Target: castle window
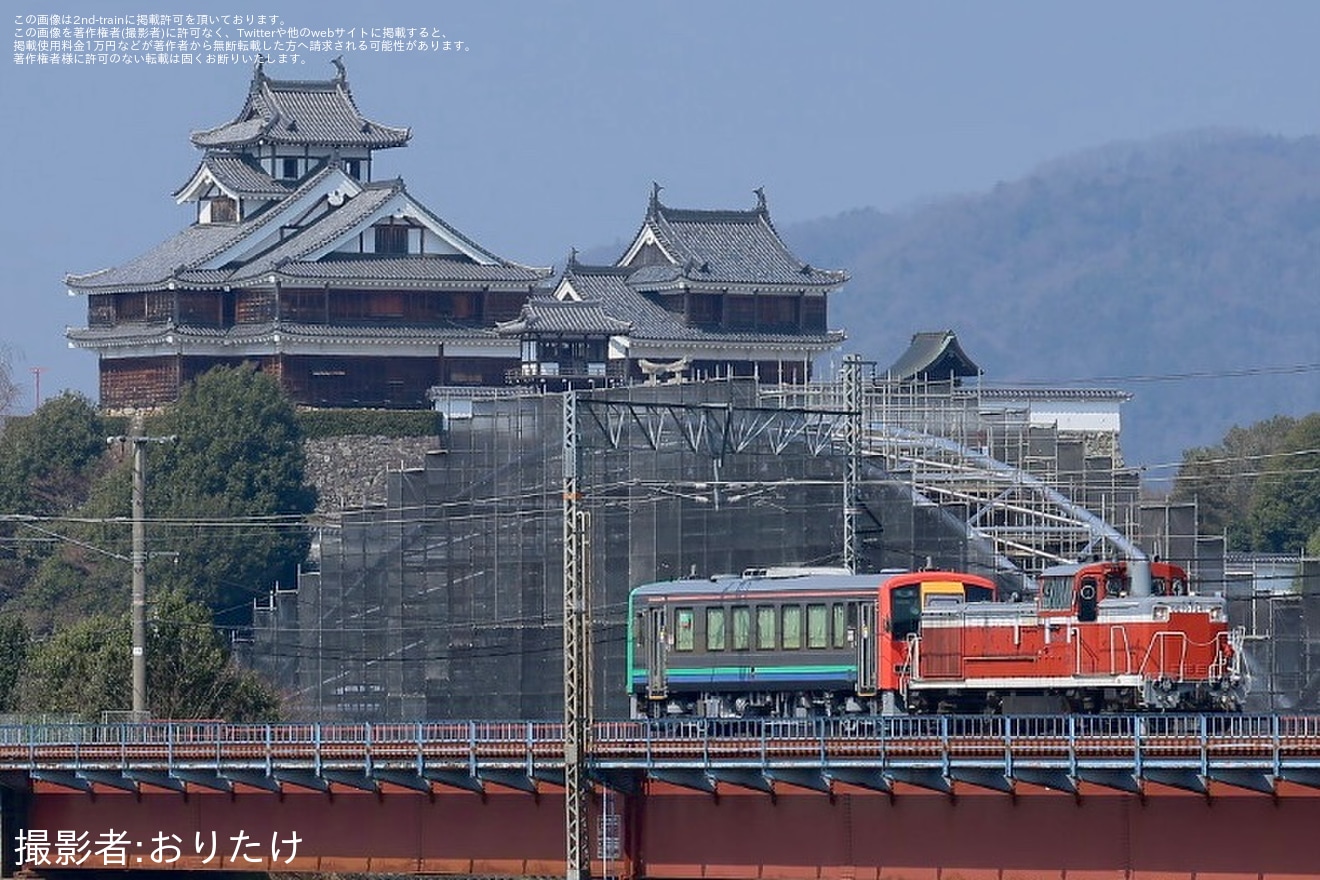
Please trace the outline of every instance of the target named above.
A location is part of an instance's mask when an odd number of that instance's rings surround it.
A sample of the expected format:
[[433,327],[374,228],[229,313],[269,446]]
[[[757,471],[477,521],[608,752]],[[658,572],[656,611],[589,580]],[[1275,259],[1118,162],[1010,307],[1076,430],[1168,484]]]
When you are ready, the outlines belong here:
[[299,175],[299,160],[296,158],[283,158],[281,164],[281,177],[285,179],[296,179]]
[[404,225],[375,226],[375,253],[404,254],[408,253],[408,233],[409,227]]
[[235,201],[228,197],[221,196],[210,200],[210,221],[214,223],[233,222],[237,221],[237,207]]

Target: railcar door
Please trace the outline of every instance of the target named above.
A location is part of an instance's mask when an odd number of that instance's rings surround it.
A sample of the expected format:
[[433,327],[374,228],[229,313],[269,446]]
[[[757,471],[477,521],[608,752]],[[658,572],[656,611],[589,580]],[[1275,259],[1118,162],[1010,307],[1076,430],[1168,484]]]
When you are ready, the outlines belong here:
[[649,699],[655,700],[667,698],[667,674],[668,632],[666,626],[666,609],[662,604],[647,608],[644,619],[646,660],[647,664],[647,695]]
[[876,632],[877,617],[875,600],[859,602],[856,627],[855,644],[857,668],[856,689],[857,695],[865,697],[874,696],[878,690],[878,654]]

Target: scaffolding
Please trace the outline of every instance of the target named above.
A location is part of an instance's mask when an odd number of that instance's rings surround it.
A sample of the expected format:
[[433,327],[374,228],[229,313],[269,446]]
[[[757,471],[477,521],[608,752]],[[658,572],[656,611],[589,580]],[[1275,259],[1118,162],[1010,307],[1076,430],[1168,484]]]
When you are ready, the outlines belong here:
[[[253,662],[275,673],[297,716],[327,720],[397,720],[421,717],[555,717],[563,708],[563,406],[560,394],[473,399],[468,406],[449,405],[442,443],[419,467],[391,473],[385,507],[345,512],[320,531],[319,570],[304,573],[295,593],[274,595],[257,610]],[[637,584],[694,574],[711,575],[773,565],[841,565],[844,561],[845,410],[838,407],[790,407],[781,396],[769,396],[751,379],[578,392],[579,486],[593,666],[591,704],[599,718],[625,715],[626,595]],[[854,563],[860,572],[930,565],[996,572],[992,550],[945,508],[915,499],[908,484],[885,475],[874,460],[862,459],[853,488]]]

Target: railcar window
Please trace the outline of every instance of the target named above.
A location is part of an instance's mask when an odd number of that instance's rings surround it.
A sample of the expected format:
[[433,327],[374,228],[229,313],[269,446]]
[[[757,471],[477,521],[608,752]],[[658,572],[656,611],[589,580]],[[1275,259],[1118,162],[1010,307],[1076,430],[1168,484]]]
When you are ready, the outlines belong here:
[[708,651],[723,651],[726,646],[725,611],[724,607],[712,607],[706,609],[706,646]]
[[847,616],[848,607],[841,603],[837,603],[832,606],[833,644],[834,648],[844,648],[847,644]]
[[744,651],[750,649],[751,637],[751,615],[749,606],[733,606],[732,611],[732,650]]
[[892,637],[896,639],[904,639],[909,635],[918,632],[920,620],[920,587],[916,584],[894,588],[891,592],[891,601]]
[[680,651],[692,651],[694,647],[694,610],[690,608],[676,608],[675,613],[675,650]]
[[800,649],[802,644],[802,611],[801,606],[793,605],[785,605],[782,610],[782,647],[786,650],[793,650]]
[[828,635],[828,616],[826,604],[807,604],[807,646],[811,649],[822,649],[827,647],[829,642]]
[[757,606],[756,612],[757,622],[757,650],[774,650],[776,646],[776,615],[775,608],[771,606]]

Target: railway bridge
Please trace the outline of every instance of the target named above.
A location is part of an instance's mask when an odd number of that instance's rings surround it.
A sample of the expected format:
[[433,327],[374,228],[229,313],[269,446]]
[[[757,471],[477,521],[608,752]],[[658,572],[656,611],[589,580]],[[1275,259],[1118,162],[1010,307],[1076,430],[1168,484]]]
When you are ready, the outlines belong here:
[[[1167,716],[925,717],[597,722],[590,731],[592,875],[613,877],[919,880],[1285,878],[1320,876],[1320,847],[1307,836],[1320,827],[1320,716]],[[0,726],[5,874],[21,867],[40,872],[68,869],[250,870],[528,876],[565,874],[563,725],[545,722],[440,721],[382,725],[170,723]]]

